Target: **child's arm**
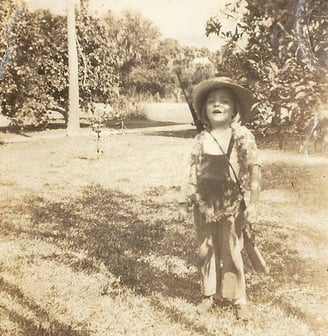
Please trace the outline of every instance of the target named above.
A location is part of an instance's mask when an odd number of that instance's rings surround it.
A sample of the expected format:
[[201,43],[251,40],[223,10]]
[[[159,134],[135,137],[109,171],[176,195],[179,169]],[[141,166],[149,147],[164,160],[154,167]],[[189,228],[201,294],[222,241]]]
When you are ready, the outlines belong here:
[[181,190],[183,190],[178,200],[178,204],[179,214],[180,219],[185,219],[189,212],[191,205],[191,196],[195,194],[196,190],[195,178],[196,176],[196,169],[195,158],[192,154],[189,168],[188,181],[186,186]]
[[189,161],[188,173],[188,177],[187,182],[182,189],[182,193],[178,202],[179,204],[180,214],[184,215],[188,213],[196,196],[197,190],[197,170],[201,148],[200,135],[197,135],[194,141]]
[[246,217],[247,221],[251,223],[255,223],[257,220],[257,205],[259,200],[261,188],[261,181],[262,177],[261,170],[261,166],[256,164],[249,166],[250,184],[250,197],[249,204],[246,210]]

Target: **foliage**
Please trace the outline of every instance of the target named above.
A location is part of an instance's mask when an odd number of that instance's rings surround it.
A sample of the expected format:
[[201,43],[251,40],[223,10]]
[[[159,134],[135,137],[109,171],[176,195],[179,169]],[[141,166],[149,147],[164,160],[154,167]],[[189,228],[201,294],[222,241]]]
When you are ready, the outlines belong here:
[[7,65],[10,61],[13,56],[14,50],[14,36],[12,33],[12,29],[18,21],[21,12],[17,9],[13,14],[11,8],[13,4],[13,0],[4,0],[0,5],[0,14],[1,22],[3,22],[2,31],[0,37],[0,54],[2,57],[0,61],[0,79],[2,79]]
[[[66,78],[67,68],[67,60],[65,40],[66,36],[65,33],[64,18],[52,16],[48,11],[40,11],[32,13],[23,8],[20,10],[14,6],[14,3],[10,3],[6,9],[12,14],[12,19],[4,23],[3,29],[10,31],[12,47],[14,51],[13,56],[7,64],[2,79],[0,91],[2,107],[2,113],[10,117],[13,123],[18,125],[27,123],[37,125],[46,123],[48,118],[47,110],[55,109],[63,105],[65,96],[63,94],[67,89]],[[17,23],[13,26],[13,20],[21,10],[22,12]],[[63,36],[59,40],[58,36]]]
[[[212,54],[205,48],[181,47],[177,41],[172,39],[162,39],[157,27],[139,13],[128,11],[119,16],[109,13],[104,17],[91,17],[87,10],[87,1],[83,1],[76,19],[77,45],[79,64],[79,87],[80,105],[82,112],[88,114],[92,103],[110,104],[118,112],[125,114],[129,109],[130,104],[148,96],[160,98],[173,95],[178,102],[181,92],[175,71],[178,67],[183,73],[187,88],[216,72],[212,64],[198,61],[213,58]],[[0,14],[3,18],[2,30],[6,33],[0,38],[1,76],[0,94],[2,113],[11,118],[12,124],[21,127],[27,124],[45,127],[49,120],[49,111],[53,110],[62,113],[67,121],[68,99],[68,66],[67,43],[67,26],[66,17],[54,15],[48,11],[42,10],[31,12],[24,8],[16,9],[14,1],[6,0],[0,4]]]
[[[136,91],[141,91],[145,82],[142,77],[147,72],[140,71],[140,67],[146,67],[152,59],[152,51],[155,43],[155,46],[160,35],[158,30],[150,21],[143,18],[141,14],[127,10],[122,16],[115,17],[114,15],[110,14],[104,19],[105,23],[107,39],[108,42],[107,47],[118,62],[118,66],[121,89],[121,93],[126,94],[132,94]],[[152,82],[146,84],[149,86]]]
[[113,54],[109,44],[110,41],[106,32],[106,27],[99,19],[91,17],[84,10],[79,14],[77,22],[78,42],[78,52],[80,60],[79,74],[80,82],[80,95],[85,103],[93,102],[112,103],[116,101],[118,93],[119,69],[117,55]]
[[189,94],[190,96],[193,86],[204,80],[214,76],[216,72],[216,69],[214,63],[214,55],[206,48],[198,48],[185,46],[181,48],[180,52],[173,60],[172,65],[173,63],[174,82],[173,87],[177,87],[179,95],[181,95],[181,91],[180,84],[177,79],[176,72],[180,74],[181,83],[185,90],[188,96]]
[[181,48],[177,41],[172,39],[158,40],[151,49],[147,57],[144,62],[132,71],[131,78],[134,80],[137,93],[142,92],[148,92],[153,95],[158,94],[161,98],[166,96],[175,89],[175,74],[173,70],[172,63],[181,52]]
[[115,16],[110,13],[103,19],[105,27],[104,34],[107,34],[108,47],[113,55],[113,58],[117,60],[120,86],[120,94],[132,97],[136,100],[147,98],[149,96],[166,97],[171,94],[178,98],[180,91],[175,72],[177,67],[183,67],[184,72],[188,73],[188,81],[189,85],[199,81],[206,71],[201,66],[195,68],[193,62],[196,58],[203,57],[211,57],[211,53],[205,48],[197,48],[181,47],[176,40],[168,38],[162,39],[158,29],[148,20],[142,17],[138,12],[126,11],[120,16]]
[[[319,104],[327,100],[327,58],[328,46],[323,37],[328,35],[328,26],[323,13],[327,13],[327,2],[322,0],[300,1],[285,2],[279,1],[264,3],[257,0],[247,0],[246,5],[247,11],[242,19],[236,26],[235,31],[223,32],[218,17],[214,17],[209,20],[207,26],[207,34],[215,33],[226,41],[226,45],[218,60],[220,69],[243,81],[253,89],[259,99],[258,110],[258,122],[265,123],[282,124],[286,117],[298,129],[303,129],[318,108]],[[243,1],[234,1],[227,8],[227,13],[233,14],[240,11]],[[245,48],[241,48],[238,43],[246,34],[249,42]],[[282,114],[284,107],[287,111],[286,115]]]
[[[13,123],[20,124],[46,125],[48,118],[47,110],[56,110],[62,113],[67,117],[68,79],[67,37],[66,18],[61,16],[56,16],[47,11],[41,10],[34,12],[30,12],[25,9],[22,16],[16,26],[11,28],[11,33],[15,38],[15,55],[7,65],[2,81],[0,92],[2,103],[2,113],[10,117]],[[116,63],[110,53],[110,49],[106,48],[108,42],[103,37],[103,26],[96,20],[89,17],[82,11],[77,24],[79,61],[80,103],[83,109],[87,107],[90,100],[106,102],[115,100],[118,75]]]

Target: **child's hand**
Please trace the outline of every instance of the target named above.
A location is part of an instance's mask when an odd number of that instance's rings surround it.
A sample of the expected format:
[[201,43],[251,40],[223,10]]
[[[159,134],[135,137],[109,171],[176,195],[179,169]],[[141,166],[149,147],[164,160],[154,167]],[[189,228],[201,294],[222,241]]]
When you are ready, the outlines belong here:
[[178,219],[181,220],[185,220],[188,215],[189,211],[188,204],[187,202],[180,202],[178,205]]
[[256,206],[253,202],[252,204],[251,202],[245,211],[245,217],[246,221],[252,224],[256,223],[257,221],[258,215],[257,204]]

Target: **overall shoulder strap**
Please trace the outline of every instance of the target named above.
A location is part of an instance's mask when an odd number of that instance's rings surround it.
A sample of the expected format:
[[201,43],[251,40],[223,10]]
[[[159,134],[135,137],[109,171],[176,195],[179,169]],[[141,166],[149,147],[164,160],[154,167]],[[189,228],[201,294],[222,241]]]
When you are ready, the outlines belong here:
[[226,154],[228,158],[230,158],[234,143],[234,138],[232,134],[231,136],[227,152],[227,154]]
[[230,161],[230,157],[233,146],[233,141],[234,143],[233,136],[231,136],[230,142],[229,144],[228,151],[226,154],[225,152],[220,144],[216,138],[209,132],[209,133],[219,147],[227,161],[233,173],[241,195],[245,195],[244,194],[242,190],[241,185],[238,178],[236,173]]

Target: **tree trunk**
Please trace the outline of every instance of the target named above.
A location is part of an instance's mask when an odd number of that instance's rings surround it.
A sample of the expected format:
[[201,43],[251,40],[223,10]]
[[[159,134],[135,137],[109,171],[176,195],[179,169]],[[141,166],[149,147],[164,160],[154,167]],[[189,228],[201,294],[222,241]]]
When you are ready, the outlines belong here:
[[75,14],[75,0],[67,0],[67,20],[68,42],[68,59],[69,83],[68,104],[67,127],[67,131],[66,129],[67,136],[73,136],[78,134],[80,130],[80,120],[79,97],[78,74],[78,61],[76,39]]

